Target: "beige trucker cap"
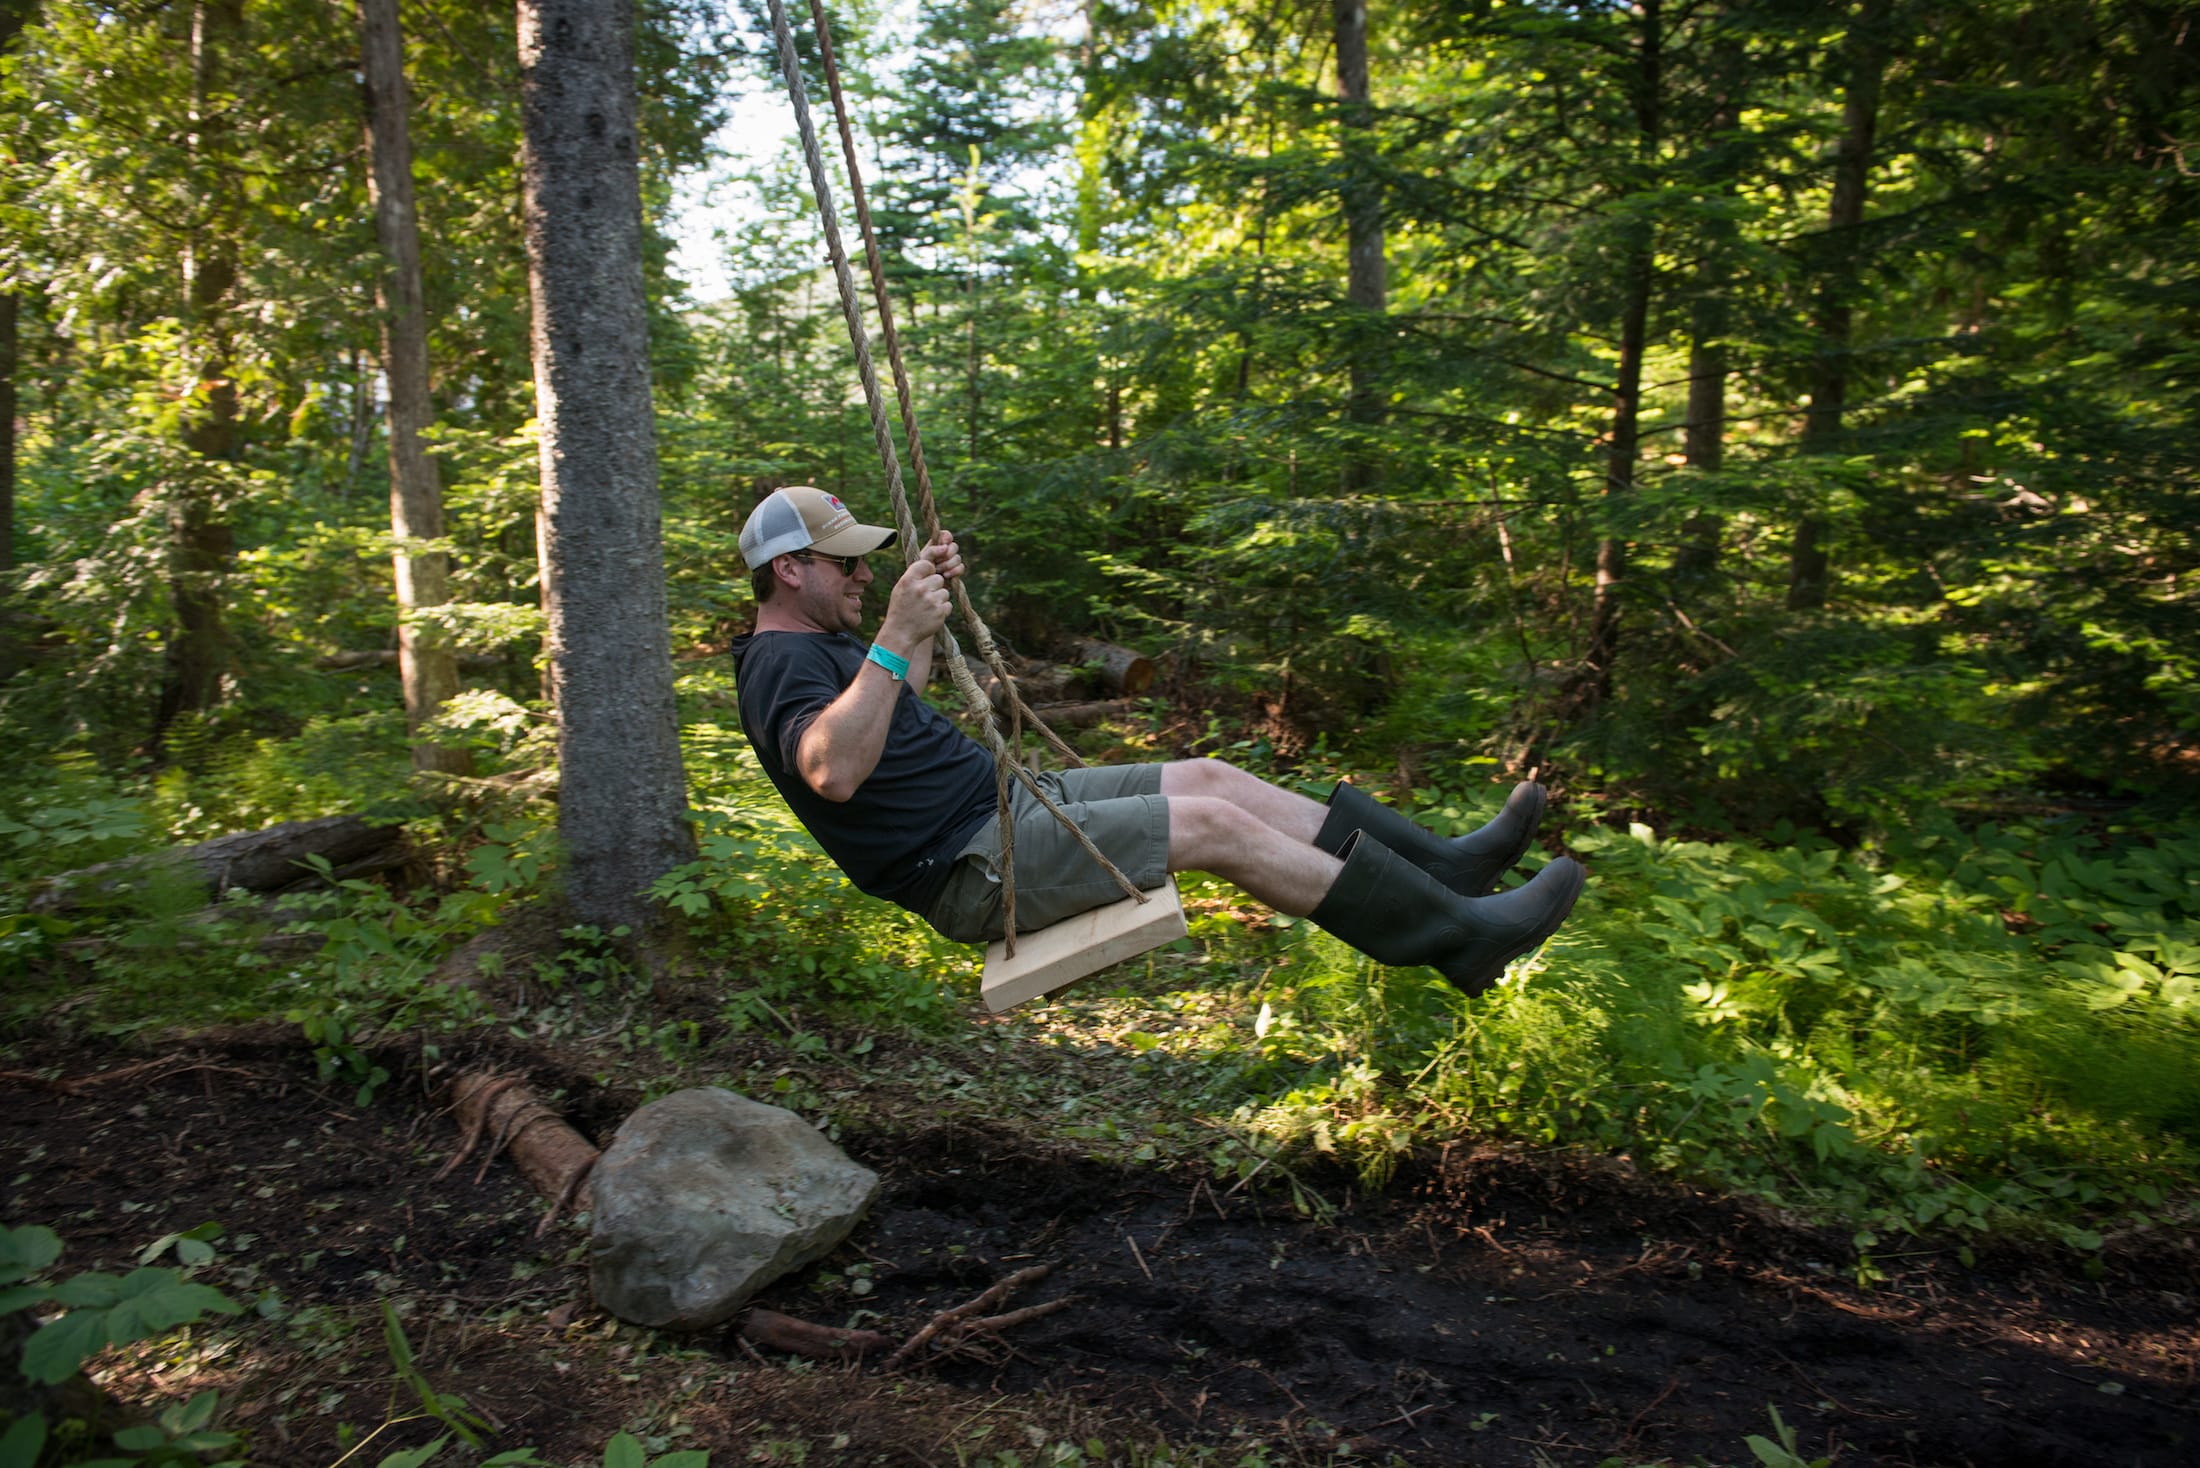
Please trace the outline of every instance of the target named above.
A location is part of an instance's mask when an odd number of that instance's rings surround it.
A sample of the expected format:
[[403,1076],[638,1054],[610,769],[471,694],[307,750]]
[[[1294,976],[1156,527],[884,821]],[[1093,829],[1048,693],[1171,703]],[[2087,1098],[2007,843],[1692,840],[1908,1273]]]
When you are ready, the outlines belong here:
[[753,509],[740,532],[739,547],[746,564],[752,571],[770,562],[777,555],[807,549],[829,556],[866,555],[896,540],[895,530],[859,523],[840,498],[813,487],[797,486],[775,490]]

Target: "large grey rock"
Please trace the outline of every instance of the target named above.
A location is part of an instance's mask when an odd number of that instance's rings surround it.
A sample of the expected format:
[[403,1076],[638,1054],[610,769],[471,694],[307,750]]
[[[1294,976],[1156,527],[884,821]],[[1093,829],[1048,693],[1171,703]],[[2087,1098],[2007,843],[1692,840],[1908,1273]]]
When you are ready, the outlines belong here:
[[826,1254],[848,1235],[878,1190],[877,1175],[855,1163],[799,1116],[716,1087],[681,1091],[642,1107],[627,1119],[592,1171],[591,1283],[597,1302],[624,1320],[656,1327],[699,1329],[725,1323],[763,1285]]

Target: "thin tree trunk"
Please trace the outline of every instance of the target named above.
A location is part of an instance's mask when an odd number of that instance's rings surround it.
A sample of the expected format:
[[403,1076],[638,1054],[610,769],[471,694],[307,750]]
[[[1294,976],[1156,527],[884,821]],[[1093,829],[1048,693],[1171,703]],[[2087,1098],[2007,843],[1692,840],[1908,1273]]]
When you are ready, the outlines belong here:
[[0,292],[0,573],[14,568],[14,525],[16,490],[16,378],[18,363],[18,301],[13,292]]
[[633,62],[633,10],[628,0],[520,0],[518,34],[522,76],[524,232],[529,259],[542,484],[538,529],[551,682],[560,722],[559,832],[566,852],[566,897],[577,920],[602,927],[647,925],[646,885],[692,855],[672,681],[648,347]]
[[1097,260],[1102,241],[1103,203],[1103,174],[1107,149],[1108,121],[1098,98],[1099,73],[1096,7],[1092,0],[1083,0],[1081,8],[1086,30],[1079,52],[1078,134],[1074,152],[1077,165],[1076,199],[1078,299],[1089,304],[1097,298]]
[[[15,566],[14,545],[17,451],[16,433],[19,338],[18,298],[13,291],[0,291],[0,574]],[[0,0],[0,56],[5,56],[36,9],[35,0]],[[0,600],[0,678],[4,678],[14,669],[16,652],[14,629],[7,623],[5,602]]]
[[[224,583],[234,550],[233,532],[222,517],[219,469],[172,485],[168,512],[170,593],[175,626],[164,654],[163,679],[155,711],[151,744],[159,752],[171,727],[182,716],[215,706],[230,654],[224,615]],[[203,397],[187,415],[180,435],[187,449],[211,466],[237,459],[239,407],[228,313],[238,274],[236,200],[219,197],[187,244],[184,261],[186,317]],[[219,135],[229,125],[213,95],[226,84],[230,53],[243,47],[243,0],[203,0],[194,7],[191,39],[193,87],[190,151],[196,161],[215,151]],[[215,186],[234,191],[226,181]]]
[[[1631,237],[1626,255],[1626,292],[1623,302],[1613,425],[1607,455],[1605,495],[1608,506],[1633,490],[1638,455],[1642,372],[1647,343],[1648,313],[1654,278],[1654,234],[1646,221],[1630,224]],[[1628,550],[1624,537],[1608,532],[1600,538],[1597,552],[1595,590],[1586,660],[1591,695],[1599,702],[1610,696],[1619,646]],[[1662,36],[1659,0],[1646,0],[1641,7],[1642,27],[1634,84],[1638,158],[1645,170],[1655,165],[1660,127],[1660,94],[1662,83]]]
[[[1729,311],[1724,288],[1734,262],[1728,257],[1734,231],[1731,224],[1720,220],[1709,227],[1690,309],[1689,383],[1682,449],[1687,466],[1713,474],[1723,469],[1726,387],[1731,365],[1725,336]],[[1701,509],[1682,523],[1683,541],[1673,560],[1675,583],[1701,583],[1717,572],[1723,526],[1720,515]],[[1721,43],[1714,52],[1722,89],[1710,120],[1708,143],[1716,147],[1738,126],[1742,67],[1738,47]],[[1723,190],[1730,198],[1736,190],[1728,177]]]
[[437,467],[427,453],[421,434],[433,423],[422,272],[413,184],[403,43],[396,0],[359,0],[369,192],[387,265],[378,283],[383,363],[388,385],[387,417],[400,675],[416,770],[464,775],[473,768],[467,750],[420,738],[420,730],[460,688],[456,651],[440,630],[419,620],[418,613],[450,602],[448,555],[438,545],[444,532],[442,496]]
[[[1862,0],[1843,45],[1848,73],[1844,96],[1842,134],[1836,150],[1834,176],[1813,325],[1817,348],[1810,369],[1810,395],[1802,444],[1805,453],[1831,452],[1837,447],[1843,431],[1853,332],[1852,303],[1857,281],[1858,232],[1864,220],[1887,53],[1884,32],[1888,0]],[[1830,577],[1830,560],[1823,542],[1824,528],[1815,514],[1806,512],[1797,525],[1791,552],[1787,607],[1796,611],[1824,606]]]
[[[1377,378],[1379,319],[1387,310],[1387,268],[1383,200],[1374,157],[1370,74],[1367,42],[1368,0],[1332,0],[1345,164],[1343,204],[1347,239],[1347,303],[1355,317],[1349,326],[1348,420],[1357,428],[1379,424],[1384,416]],[[1344,487],[1352,492],[1369,486],[1376,474],[1367,446],[1356,441],[1348,448]]]
[[1686,464],[1714,473],[1723,466],[1724,398],[1729,366],[1727,348],[1723,336],[1726,312],[1724,301],[1711,292],[1717,288],[1706,281],[1698,283],[1702,292],[1691,305],[1689,383],[1683,446]]

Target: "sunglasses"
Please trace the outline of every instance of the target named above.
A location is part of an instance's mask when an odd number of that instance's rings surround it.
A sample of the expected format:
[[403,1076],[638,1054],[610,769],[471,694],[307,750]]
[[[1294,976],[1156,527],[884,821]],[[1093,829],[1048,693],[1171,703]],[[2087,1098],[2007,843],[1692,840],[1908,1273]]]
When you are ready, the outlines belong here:
[[844,576],[852,578],[860,567],[866,563],[866,557],[861,555],[832,556],[819,554],[809,551],[798,551],[788,553],[795,559],[805,561],[813,561],[836,565]]

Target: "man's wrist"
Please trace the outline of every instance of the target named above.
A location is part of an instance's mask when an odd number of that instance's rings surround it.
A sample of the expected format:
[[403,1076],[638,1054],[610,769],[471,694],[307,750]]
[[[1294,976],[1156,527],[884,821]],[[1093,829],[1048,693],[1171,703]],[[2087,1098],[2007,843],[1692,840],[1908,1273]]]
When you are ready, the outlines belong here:
[[888,649],[875,641],[868,650],[865,660],[882,667],[895,682],[906,681],[910,666],[909,659]]

